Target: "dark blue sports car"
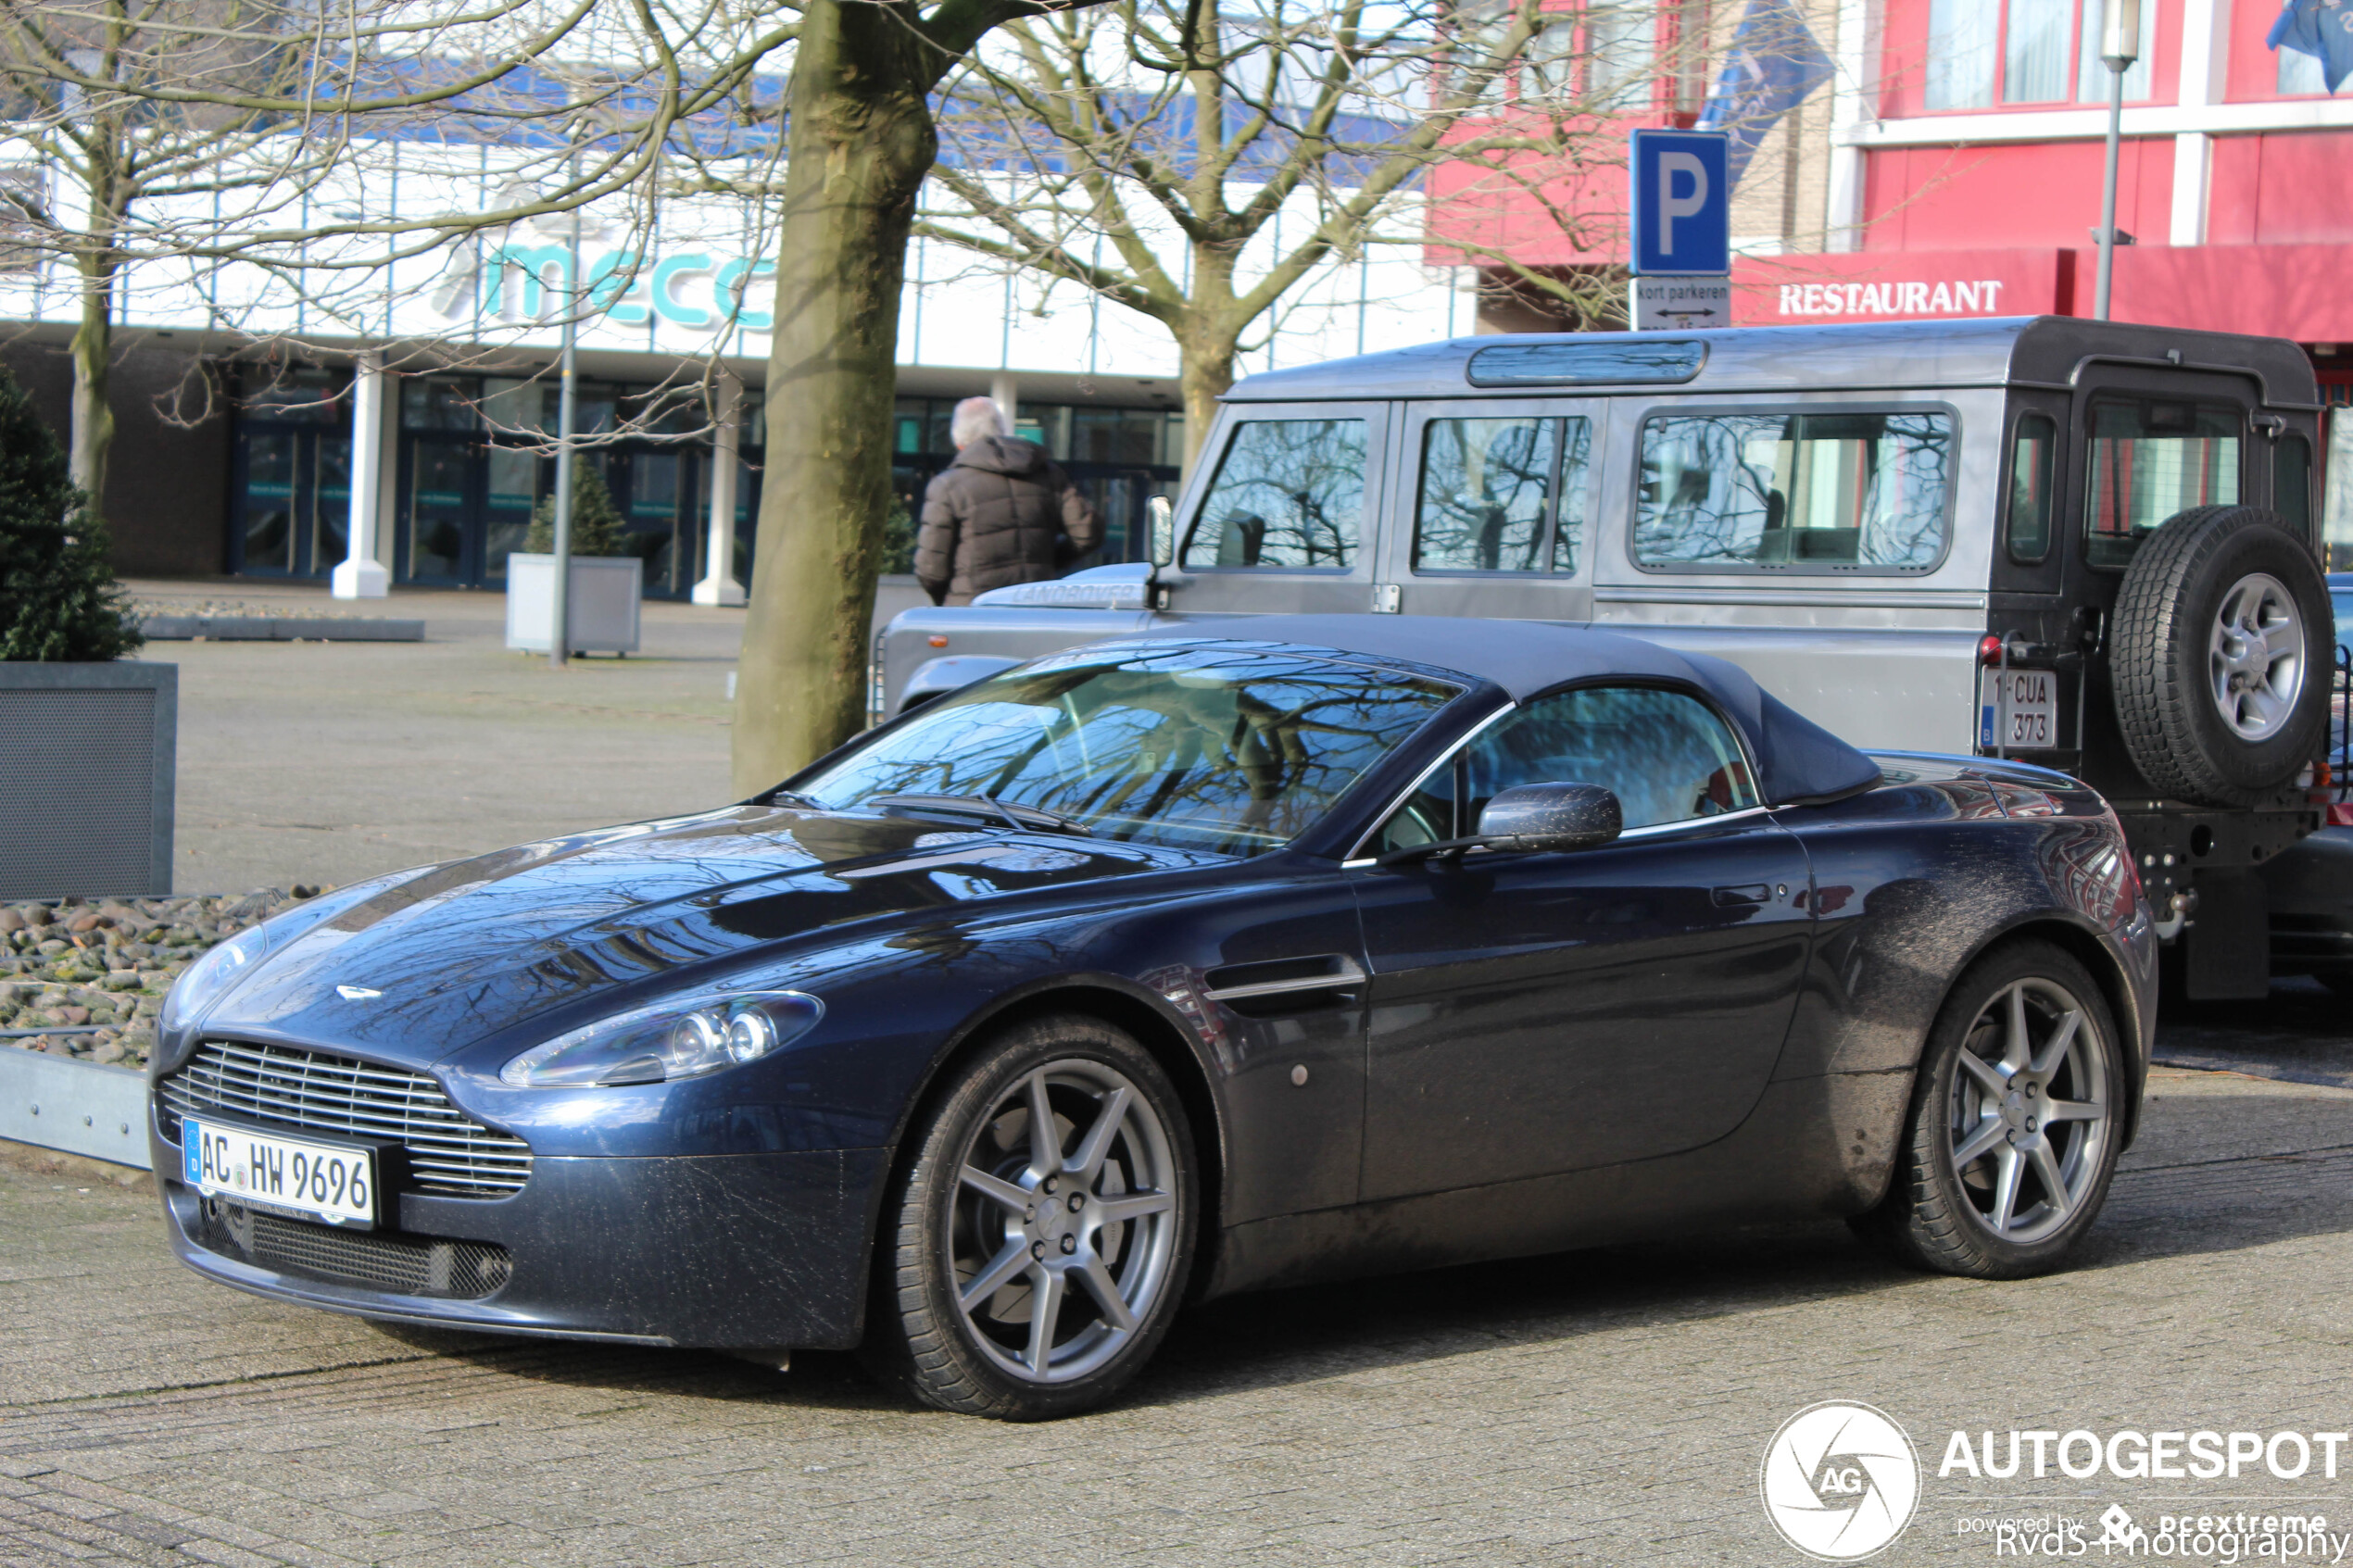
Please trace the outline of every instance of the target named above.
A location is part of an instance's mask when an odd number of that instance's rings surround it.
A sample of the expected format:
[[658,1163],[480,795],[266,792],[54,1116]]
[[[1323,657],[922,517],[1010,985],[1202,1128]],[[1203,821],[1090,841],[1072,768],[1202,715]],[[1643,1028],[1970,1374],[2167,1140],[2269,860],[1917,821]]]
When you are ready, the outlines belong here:
[[153,1068],[153,1148],[175,1248],[199,1273],[254,1293],[379,1319],[761,1352],[854,1346],[921,1399],[956,1411],[1038,1418],[1092,1406],[1137,1373],[1184,1300],[1277,1285],[1556,1250],[1691,1226],[1837,1215],[1914,1265],[1992,1278],[2051,1268],[2093,1222],[2138,1113],[2153,1009],[2156,942],[2117,822],[2098,797],[2061,774],[1984,759],[1862,755],[1773,700],[1733,666],[1574,628],[1375,616],[1255,619],[1063,651],[935,701],[737,807],[549,841],[341,889],[219,947],[171,993]]

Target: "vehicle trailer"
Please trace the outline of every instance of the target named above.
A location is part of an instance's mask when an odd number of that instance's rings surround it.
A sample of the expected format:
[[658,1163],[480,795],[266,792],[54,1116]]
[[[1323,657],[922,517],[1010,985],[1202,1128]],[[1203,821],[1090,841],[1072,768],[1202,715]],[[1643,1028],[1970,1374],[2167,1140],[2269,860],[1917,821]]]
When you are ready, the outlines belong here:
[[2259,997],[2272,969],[2264,871],[2309,907],[2353,855],[2304,865],[2299,843],[2324,822],[2334,641],[2314,503],[2319,402],[2309,360],[2285,341],[2053,317],[1990,320],[1467,338],[1250,377],[1229,392],[1150,562],[984,594],[971,607],[906,611],[879,633],[873,709],[879,720],[1010,662],[1107,635],[1238,614],[1364,611],[1587,623],[1730,659],[1814,721],[1866,747],[2013,758],[2070,772],[2112,800],[2192,998]]

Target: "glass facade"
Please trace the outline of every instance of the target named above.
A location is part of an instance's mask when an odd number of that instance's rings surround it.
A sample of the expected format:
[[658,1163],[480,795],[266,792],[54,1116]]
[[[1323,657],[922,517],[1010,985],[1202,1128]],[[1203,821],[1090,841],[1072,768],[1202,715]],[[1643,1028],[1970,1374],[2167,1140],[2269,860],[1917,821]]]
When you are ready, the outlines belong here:
[[[401,381],[390,569],[397,583],[504,589],[508,556],[525,547],[536,509],[552,493],[559,390],[552,372],[531,378],[435,374]],[[349,372],[308,370],[251,377],[238,389],[230,571],[324,578],[346,553],[351,456]],[[592,465],[607,485],[652,597],[685,598],[706,571],[713,444],[700,389],[583,382],[576,402],[577,460]],[[1174,491],[1183,450],[1182,417],[1159,410],[1041,405],[1023,407],[1017,433],[1044,445],[1104,512],[1107,537],[1101,554],[1082,564],[1142,558],[1147,546],[1143,509],[1150,495]],[[955,399],[899,399],[893,420],[894,507],[886,522],[886,571],[909,571],[923,488],[954,456],[947,430]],[[734,579],[749,583],[764,440],[763,402],[754,391],[742,398]]]
[[352,458],[348,372],[304,369],[271,378],[257,377],[239,390],[240,414],[232,466],[231,571],[262,576],[324,577],[346,554]]
[[[1146,558],[1149,544],[1143,509],[1151,495],[1174,493],[1182,468],[1184,417],[1162,409],[1022,403],[1016,415],[1016,434],[1040,444],[1098,507],[1106,526],[1101,552],[1074,564],[1074,568]],[[949,425],[957,398],[908,398],[897,399],[894,415],[894,510],[887,522],[885,571],[911,571],[914,530],[925,487],[955,456]]]

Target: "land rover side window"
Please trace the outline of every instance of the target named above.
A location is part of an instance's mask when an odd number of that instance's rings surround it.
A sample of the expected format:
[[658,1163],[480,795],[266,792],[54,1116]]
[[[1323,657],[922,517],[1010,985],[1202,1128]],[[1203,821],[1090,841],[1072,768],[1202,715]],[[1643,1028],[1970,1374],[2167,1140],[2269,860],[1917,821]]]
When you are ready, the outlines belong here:
[[1651,570],[1928,571],[1941,558],[1945,546],[1956,433],[1951,415],[1934,411],[1822,411],[1655,416],[1644,424],[1634,536],[1637,564]]
[[1358,545],[1367,456],[1367,424],[1361,419],[1252,420],[1237,426],[1203,504],[1185,554],[1186,567],[1346,570],[1353,563]]
[[2007,538],[2009,558],[2022,565],[2044,560],[2051,543],[2054,469],[2057,436],[2056,422],[2046,416],[2028,413],[2020,419],[2013,438],[2010,458]]
[[1573,572],[1580,539],[1591,430],[1584,418],[1513,418],[1433,419],[1425,425],[1423,460],[1413,561],[1416,571],[1519,572]]
[[2092,411],[2087,517],[2089,562],[2095,566],[2119,568],[2128,563],[2142,539],[2181,510],[2206,505],[2236,503],[2241,497],[2241,415],[2236,408],[2153,400],[2097,403]]
[[2287,431],[2281,433],[2274,444],[2272,510],[2287,521],[2294,530],[2309,538],[2311,522],[2310,445],[2300,433]]
[[1485,804],[1503,789],[1532,783],[1588,783],[1608,788],[1618,797],[1627,829],[1669,823],[1755,807],[1758,798],[1743,753],[1723,721],[1697,698],[1677,692],[1644,687],[1589,687],[1536,699],[1479,734],[1469,746],[1461,832],[1471,832]]

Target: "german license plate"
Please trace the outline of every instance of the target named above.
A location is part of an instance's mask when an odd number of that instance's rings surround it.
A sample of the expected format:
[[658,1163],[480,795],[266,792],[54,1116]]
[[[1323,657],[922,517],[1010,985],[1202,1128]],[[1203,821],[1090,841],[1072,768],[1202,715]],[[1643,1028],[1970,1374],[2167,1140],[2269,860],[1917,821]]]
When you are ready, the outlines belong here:
[[2056,675],[2050,671],[1987,669],[1982,673],[1980,747],[1983,750],[2048,749],[2057,746]]
[[272,1211],[342,1225],[373,1226],[376,1217],[376,1171],[372,1151],[205,1123],[182,1117],[183,1180],[200,1192]]

